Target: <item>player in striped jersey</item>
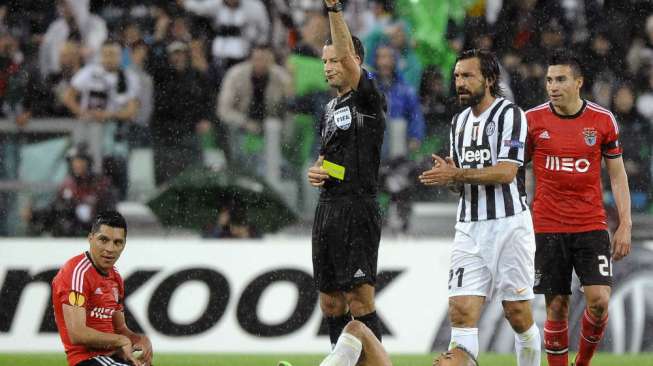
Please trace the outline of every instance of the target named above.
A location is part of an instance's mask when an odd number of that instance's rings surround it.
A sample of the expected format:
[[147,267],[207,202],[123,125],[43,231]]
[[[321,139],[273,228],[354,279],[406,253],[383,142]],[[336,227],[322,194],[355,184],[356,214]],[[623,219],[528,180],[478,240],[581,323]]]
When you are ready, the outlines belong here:
[[[98,215],[89,235],[90,250],[74,257],[67,261],[52,281],[52,297],[55,319],[66,354],[69,366],[149,366],[152,359],[152,344],[147,336],[134,333],[127,327],[123,313],[124,283],[114,266],[125,246],[127,226],[123,216],[116,212],[106,212]],[[142,357],[136,358],[132,355],[132,350],[143,350]]]
[[[576,366],[588,366],[607,326],[609,301],[612,282],[612,259],[618,260],[629,254],[631,237],[630,199],[628,181],[623,162],[617,122],[610,111],[580,97],[583,80],[581,66],[573,56],[564,52],[556,52],[549,61],[546,79],[546,87],[550,101],[528,111],[528,150],[532,159],[536,188],[533,204],[534,227],[536,232],[535,281],[535,293],[545,294],[547,317],[544,327],[544,342],[549,366],[566,366],[568,359],[568,337],[569,297],[571,290],[572,268],[577,275],[583,288],[587,306],[582,317],[578,352],[575,362]],[[603,160],[608,173],[618,212],[619,223],[611,242],[608,234],[601,181],[601,164]]]
[[515,346],[519,366],[534,366],[540,364],[540,333],[533,320],[530,301],[533,297],[535,243],[531,216],[525,201],[523,162],[527,129],[525,115],[521,109],[503,97],[499,85],[499,65],[494,53],[482,50],[464,51],[458,58],[454,70],[455,85],[459,103],[467,108],[453,118],[450,137],[450,155],[445,159],[433,154],[434,167],[418,177],[424,185],[449,185],[461,193],[449,277],[449,315],[452,328],[450,348],[460,343],[476,357],[478,353],[478,322],[483,304],[487,298],[498,296],[502,301],[505,315],[515,332]]

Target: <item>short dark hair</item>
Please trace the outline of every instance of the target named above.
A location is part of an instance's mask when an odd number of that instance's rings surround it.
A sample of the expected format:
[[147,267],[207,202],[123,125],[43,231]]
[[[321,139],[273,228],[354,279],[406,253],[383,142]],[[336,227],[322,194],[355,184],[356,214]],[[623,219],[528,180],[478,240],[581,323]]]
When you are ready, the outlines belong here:
[[504,94],[500,86],[501,75],[499,63],[497,56],[491,51],[483,49],[470,49],[464,51],[459,54],[456,60],[456,63],[462,60],[474,58],[478,59],[480,63],[481,74],[485,78],[494,81],[490,87],[490,92],[493,97],[502,97]]
[[583,75],[582,68],[579,59],[573,54],[566,50],[561,49],[553,51],[549,56],[548,61],[548,66],[557,65],[565,65],[570,67],[575,77],[582,77]]
[[115,211],[106,211],[98,214],[95,219],[91,228],[91,234],[97,233],[102,225],[105,225],[114,228],[122,228],[125,232],[125,237],[127,234],[127,224],[124,218],[119,212]]
[[[352,35],[352,41],[354,48],[355,53],[360,59],[363,64],[364,60],[365,53],[363,45],[361,41],[358,37]],[[328,37],[325,43],[326,47],[333,44],[331,37]]]

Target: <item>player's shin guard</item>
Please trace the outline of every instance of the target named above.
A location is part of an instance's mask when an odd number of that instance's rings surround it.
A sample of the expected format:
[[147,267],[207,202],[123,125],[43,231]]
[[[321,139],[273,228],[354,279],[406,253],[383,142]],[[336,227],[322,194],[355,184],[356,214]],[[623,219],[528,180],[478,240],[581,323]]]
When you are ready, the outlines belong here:
[[367,314],[359,317],[355,317],[356,320],[360,321],[366,325],[373,333],[380,342],[382,341],[382,331],[380,323],[376,311]]
[[568,323],[566,320],[562,321],[558,321],[546,320],[544,324],[544,346],[547,354],[548,366],[568,366],[568,346],[569,342],[568,327]]
[[581,334],[579,342],[579,351],[576,357],[575,365],[580,366],[585,366],[590,364],[590,361],[598,345],[602,338],[606,328],[608,320],[607,314],[603,319],[598,319],[586,308],[582,318]]
[[360,340],[348,333],[344,332],[340,336],[332,352],[321,362],[320,366],[355,366],[359,358],[362,351],[362,344]]
[[451,327],[451,340],[448,349],[450,350],[456,347],[456,345],[462,345],[466,349],[476,358],[478,357],[479,348],[478,337],[478,328],[463,328]]
[[529,329],[522,333],[515,334],[515,349],[517,354],[518,364],[520,366],[539,366],[541,361],[541,337],[537,325],[534,323]]
[[332,317],[326,316],[327,323],[330,340],[332,347],[330,348],[334,348],[344,328],[352,319],[351,315],[348,311],[346,314],[339,316]]

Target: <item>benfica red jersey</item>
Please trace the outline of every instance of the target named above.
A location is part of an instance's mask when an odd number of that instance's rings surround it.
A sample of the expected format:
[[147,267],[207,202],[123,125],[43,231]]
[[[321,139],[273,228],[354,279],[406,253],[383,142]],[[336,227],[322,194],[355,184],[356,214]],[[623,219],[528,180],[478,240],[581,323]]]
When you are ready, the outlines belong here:
[[113,352],[105,350],[93,350],[81,345],[73,345],[69,338],[63,315],[62,305],[66,304],[74,306],[83,306],[86,310],[86,326],[107,333],[114,333],[112,318],[115,311],[123,311],[124,285],[122,278],[114,268],[105,275],[101,274],[93,264],[88,253],[83,253],[67,261],[54,278],[52,282],[52,299],[55,318],[59,333],[66,352],[69,366],[73,366],[82,361],[98,355],[105,355]]
[[618,141],[619,132],[617,123],[611,112],[590,101],[583,101],[583,106],[577,114],[570,116],[558,115],[550,103],[543,104],[526,112],[528,125],[527,148],[533,163],[536,187],[532,208],[535,233],[570,233],[606,229],[607,225],[603,201],[601,178],[601,158],[617,158],[621,156],[622,149]]

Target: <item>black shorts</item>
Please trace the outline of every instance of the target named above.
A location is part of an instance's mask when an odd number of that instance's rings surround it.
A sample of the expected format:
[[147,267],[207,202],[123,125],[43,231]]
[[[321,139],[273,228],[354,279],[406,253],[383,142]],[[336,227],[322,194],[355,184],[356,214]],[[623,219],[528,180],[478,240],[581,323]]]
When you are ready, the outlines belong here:
[[376,283],[377,262],[381,228],[381,217],[379,207],[375,197],[356,197],[351,199],[343,199],[324,202],[320,201],[317,205],[312,235],[312,254],[314,278],[316,286],[321,292],[348,291],[360,284],[367,283],[372,285]]
[[76,364],[76,366],[131,366],[131,363],[120,358],[113,356],[95,356],[95,357],[85,360]]
[[536,233],[535,276],[534,292],[538,294],[561,295],[567,295],[571,294],[572,269],[575,270],[582,286],[599,285],[612,286],[612,272],[611,245],[608,232],[604,230],[576,233]]

